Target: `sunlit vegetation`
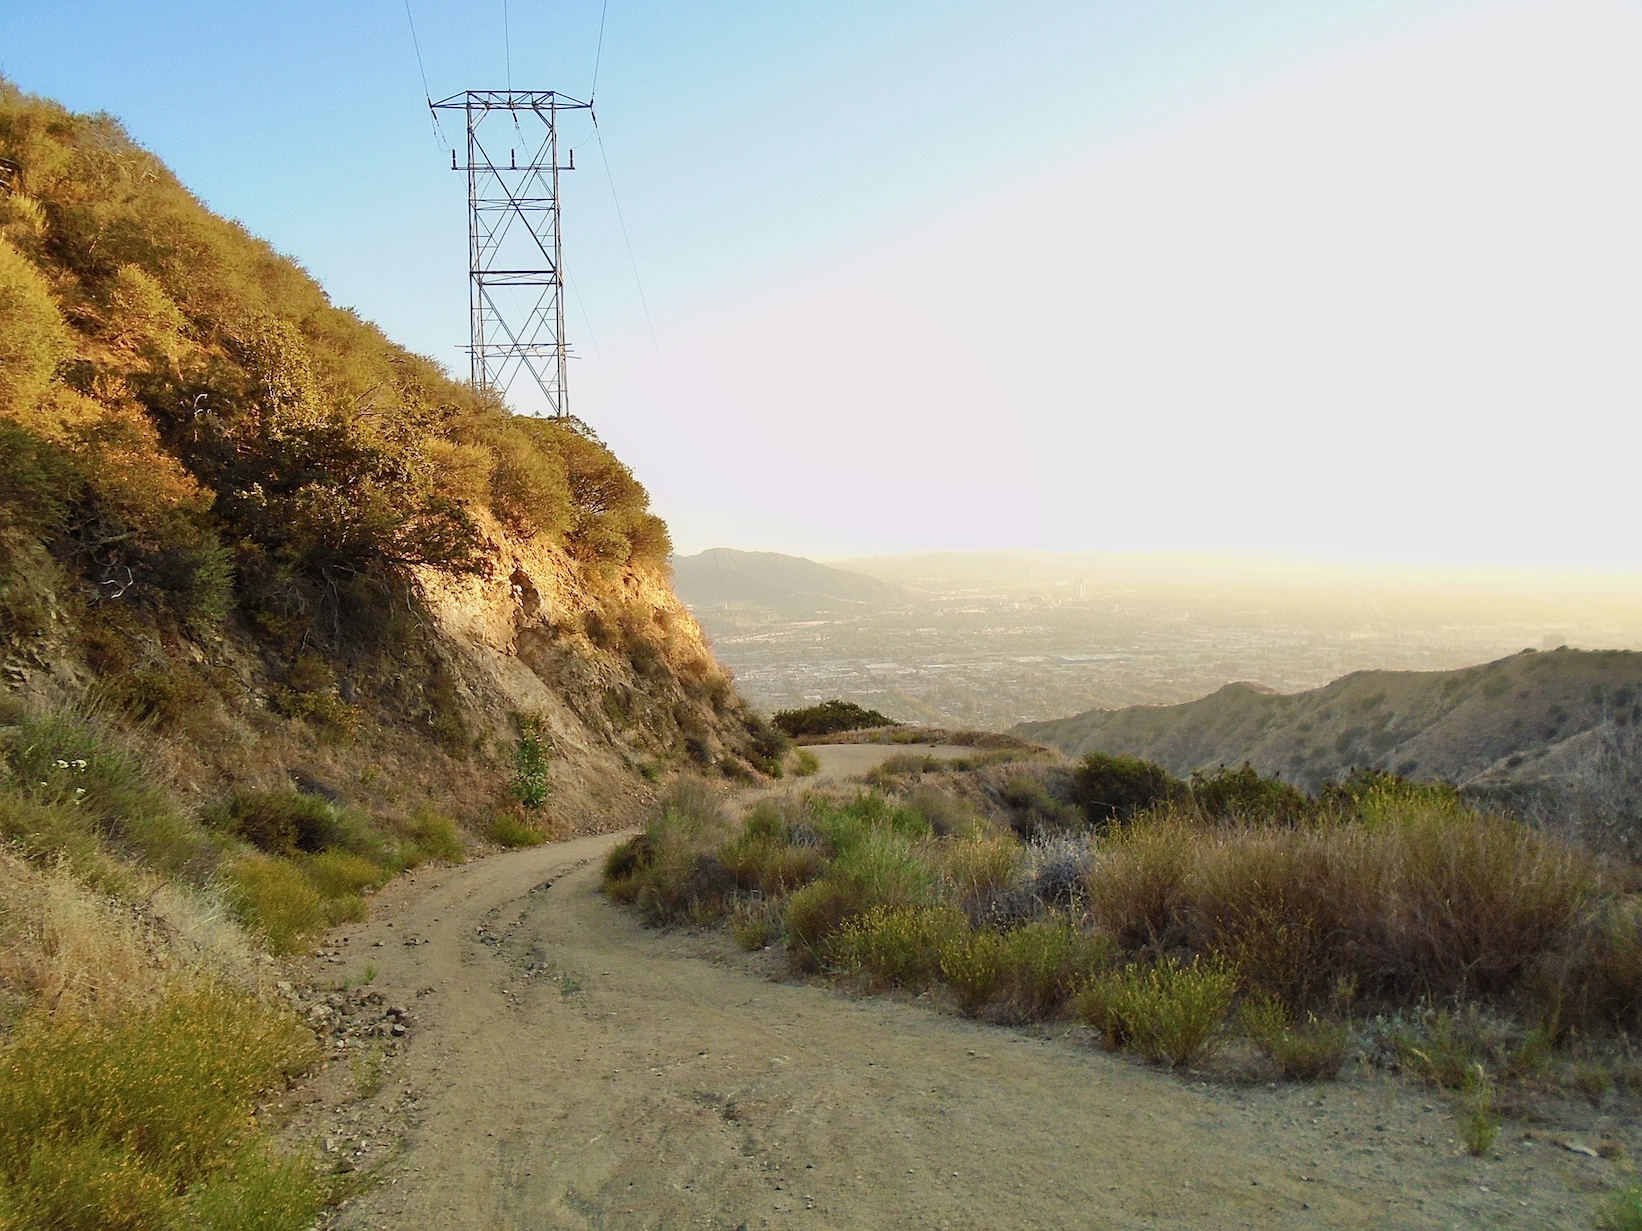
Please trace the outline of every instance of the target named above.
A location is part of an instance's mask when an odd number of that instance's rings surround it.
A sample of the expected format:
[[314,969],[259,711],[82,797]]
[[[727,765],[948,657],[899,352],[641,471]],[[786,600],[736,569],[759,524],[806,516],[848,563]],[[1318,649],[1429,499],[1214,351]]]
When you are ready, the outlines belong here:
[[[300,268],[234,224],[211,214],[108,116],[80,116],[0,82],[0,154],[20,167],[10,194],[0,195],[0,633],[25,636],[51,625],[53,597],[71,602],[87,659],[108,684],[107,697],[140,717],[180,723],[205,681],[137,651],[139,627],[208,633],[236,612],[291,666],[273,700],[278,709],[346,739],[358,717],[358,699],[340,695],[335,665],[347,664],[354,685],[372,682],[371,662],[410,653],[408,569],[420,565],[457,573],[479,567],[485,522],[563,546],[592,585],[634,566],[657,566],[670,552],[667,534],[630,471],[576,423],[520,418],[391,343],[351,311],[333,306]],[[388,687],[397,673],[383,668],[376,682]]]
[[[876,786],[760,799],[737,820],[713,790],[685,782],[661,801],[642,834],[612,851],[605,869],[605,891],[658,925],[725,926],[743,948],[781,947],[793,972],[839,979],[865,991],[929,994],[956,1012],[1002,1023],[1075,1017],[1108,1047],[1174,1066],[1203,1063],[1230,1042],[1246,1064],[1294,1081],[1331,1079],[1348,1060],[1390,1064],[1453,1094],[1469,1148],[1486,1151],[1499,1127],[1499,1086],[1532,1074],[1576,1074],[1582,1050],[1642,1025],[1642,915],[1626,884],[1577,847],[1509,819],[1471,810],[1451,792],[1380,775],[1351,780],[1310,799],[1241,768],[1177,781],[1151,765],[1087,763],[1077,771],[1028,761],[961,769],[912,756],[876,775]],[[1021,797],[1083,794],[1100,773],[1120,787],[1047,811]]]

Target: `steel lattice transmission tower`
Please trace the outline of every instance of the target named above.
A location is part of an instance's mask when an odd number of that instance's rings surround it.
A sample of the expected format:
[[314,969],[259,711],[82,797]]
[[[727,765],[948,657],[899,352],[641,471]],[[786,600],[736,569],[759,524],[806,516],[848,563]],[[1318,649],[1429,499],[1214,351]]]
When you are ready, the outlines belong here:
[[[466,166],[459,165],[453,149],[451,169],[467,172],[469,204],[470,371],[475,387],[505,394],[522,371],[530,373],[546,398],[550,415],[569,416],[560,198],[560,171],[574,170],[574,151],[566,165],[559,163],[559,115],[568,111],[591,111],[591,105],[552,91],[467,91],[428,105],[436,112],[463,112],[466,122]],[[499,117],[487,130],[485,121]]]

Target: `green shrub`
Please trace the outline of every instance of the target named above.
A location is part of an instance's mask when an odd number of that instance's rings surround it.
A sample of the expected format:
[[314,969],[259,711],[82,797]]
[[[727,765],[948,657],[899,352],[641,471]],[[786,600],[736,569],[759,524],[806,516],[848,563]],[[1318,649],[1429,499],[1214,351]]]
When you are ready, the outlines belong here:
[[790,961],[799,970],[820,970],[826,960],[828,939],[871,905],[862,886],[857,882],[825,878],[808,885],[794,893],[788,901],[783,915]]
[[824,863],[821,852],[813,846],[793,846],[779,836],[762,832],[755,822],[723,848],[720,857],[740,886],[772,896],[792,891],[817,878],[822,872]]
[[234,792],[227,804],[207,815],[214,824],[269,854],[289,857],[303,852],[316,853],[336,844],[342,839],[337,810],[321,798],[286,788]]
[[916,844],[892,829],[872,828],[859,842],[838,854],[827,873],[828,879],[857,885],[865,906],[905,907],[926,904],[932,896],[936,882],[934,870]]
[[1631,1184],[1610,1195],[1597,1211],[1595,1222],[1600,1231],[1642,1231],[1642,1186]]
[[552,751],[551,738],[544,723],[538,718],[523,716],[519,718],[519,737],[515,747],[514,793],[524,807],[534,810],[544,807],[551,793],[549,770]]
[[1109,964],[1112,952],[1110,940],[1098,934],[1084,936],[1064,915],[1035,920],[1002,936],[999,982],[1010,1018],[1019,1021],[1038,1020],[1055,1015],[1078,985]]
[[746,756],[763,773],[772,778],[781,778],[783,774],[783,762],[792,746],[790,737],[780,728],[766,721],[756,713],[747,710],[744,717],[743,724],[748,736]]
[[820,770],[820,763],[818,757],[808,749],[800,748],[793,753],[792,772],[797,777],[807,777],[815,775]]
[[200,829],[177,811],[169,797],[136,755],[115,733],[98,723],[60,711],[26,715],[14,729],[0,734],[0,748],[13,791],[36,804],[72,808],[120,851],[165,872],[177,873],[196,865],[210,854],[210,843]]
[[[279,1208],[266,1187],[250,1175],[236,1194],[248,1136],[247,1119],[258,1095],[313,1063],[317,1050],[311,1035],[290,1017],[230,992],[206,988],[172,995],[153,1009],[134,1010],[110,1019],[37,1018],[0,1052],[0,1208],[24,1225],[78,1228],[171,1228],[191,1209],[191,1198],[180,1196],[196,1185],[218,1190],[202,1208],[240,1208],[243,1227],[282,1225],[254,1219]],[[295,1183],[291,1195],[307,1193],[309,1218],[318,1206],[312,1184]]]
[[1003,971],[1003,940],[997,933],[983,929],[971,930],[957,930],[946,937],[939,954],[940,972],[956,996],[960,1009],[967,1015],[976,1016],[990,1003],[997,991]]
[[321,932],[330,920],[323,896],[297,864],[284,857],[254,854],[239,859],[226,870],[230,900],[239,918],[253,931],[261,935],[270,949],[278,954],[292,952],[306,939]]
[[[488,837],[498,845],[508,849],[541,845],[547,839],[541,829],[510,813],[504,812],[495,814],[490,821],[487,830]],[[627,844],[623,844],[612,851],[623,849]]]
[[1246,761],[1240,766],[1232,769],[1222,765],[1209,774],[1197,770],[1190,776],[1189,789],[1192,802],[1206,818],[1243,820],[1295,824],[1315,811],[1314,802],[1302,792],[1275,776],[1263,777]]
[[613,899],[634,903],[652,923],[686,922],[700,924],[715,922],[727,913],[737,887],[735,879],[716,853],[730,832],[730,822],[723,809],[721,797],[701,779],[681,778],[659,799],[642,836],[607,856],[605,886]]
[[1082,828],[1081,814],[1078,808],[1061,802],[1052,795],[1044,782],[1032,774],[1023,772],[1009,777],[998,791],[1001,801],[1010,811],[1009,824],[1023,836],[1052,834]]
[[922,817],[932,833],[942,838],[972,831],[977,827],[978,820],[972,807],[940,787],[926,784],[917,786],[907,795],[906,805]]
[[1170,1062],[1174,1066],[1186,1064],[1205,1050],[1228,1011],[1237,990],[1236,976],[1222,967],[1195,960],[1187,966],[1170,957],[1153,966],[1132,966],[1095,977],[1076,998],[1079,1017],[1102,1034],[1111,1048],[1133,1050],[1149,1060]]
[[1259,1049],[1273,1061],[1284,1078],[1309,1081],[1335,1078],[1345,1059],[1348,1037],[1343,1027],[1321,1022],[1311,1015],[1303,1026],[1294,1024],[1282,1003],[1266,996],[1252,996],[1239,1008],[1239,1023]]
[[880,904],[844,924],[829,943],[829,956],[838,965],[863,979],[869,987],[920,987],[932,979],[940,967],[941,953],[950,937],[968,928],[961,915],[949,908],[912,906],[894,907]]
[[855,730],[897,725],[878,711],[866,709],[852,702],[835,699],[808,707],[777,712],[772,719],[774,725],[791,737],[827,735]]
[[1079,764],[1074,774],[1075,801],[1092,824],[1100,825],[1127,820],[1137,813],[1185,797],[1187,785],[1156,764],[1133,757],[1089,753]]
[[72,353],[74,342],[48,282],[41,272],[9,243],[0,238],[0,412],[10,419],[31,411],[45,393],[58,363]]

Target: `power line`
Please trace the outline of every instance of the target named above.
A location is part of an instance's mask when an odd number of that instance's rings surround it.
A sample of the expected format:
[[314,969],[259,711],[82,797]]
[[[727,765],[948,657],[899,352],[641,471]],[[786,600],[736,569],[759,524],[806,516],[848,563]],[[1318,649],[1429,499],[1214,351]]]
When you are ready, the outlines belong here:
[[420,75],[424,85],[425,98],[429,104],[432,117],[434,134],[437,142],[442,146],[446,145],[438,118],[437,112],[432,110],[431,90],[429,86],[410,7],[409,0],[403,1]]
[[613,201],[628,253],[640,299],[658,362],[662,364],[661,354],[633,249],[615,186],[609,161],[596,115],[590,106],[589,113],[593,123],[593,128],[605,167]]
[[579,286],[574,279],[566,271],[565,278],[573,293],[580,311],[596,356],[604,373],[608,378],[608,368],[602,356],[602,350],[597,342],[590,317],[579,291]]
[[510,32],[507,0],[503,0],[504,32],[504,52],[505,56],[507,88],[511,91],[511,67]]
[[602,43],[608,6],[608,0],[603,0],[601,15],[591,87],[589,93],[589,103],[594,102],[596,97],[596,88],[600,64],[602,57]]

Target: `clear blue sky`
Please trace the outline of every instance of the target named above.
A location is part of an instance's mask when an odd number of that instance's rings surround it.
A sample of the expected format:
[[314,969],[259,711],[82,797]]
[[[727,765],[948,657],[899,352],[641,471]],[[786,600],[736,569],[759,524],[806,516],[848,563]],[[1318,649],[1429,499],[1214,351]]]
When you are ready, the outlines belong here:
[[[1569,416],[1585,442],[1637,394],[1614,350],[1635,340],[1577,338],[1543,361],[1545,372],[1595,363],[1600,377],[1582,389],[1534,386],[1492,327],[1436,348],[1418,283],[1520,176],[1568,182],[1567,200],[1539,192],[1502,226],[1500,259],[1532,249],[1526,295],[1542,300],[1589,192],[1608,199],[1593,226],[1608,227],[1634,202],[1637,120],[1619,76],[1640,16],[1634,2],[1501,3],[1484,0],[1131,0],[1127,3],[663,4],[610,0],[598,81],[599,116],[655,332],[653,343],[601,164],[585,134],[570,133],[581,169],[566,191],[567,262],[573,280],[574,404],[636,466],[687,550],[716,543],[827,553],[931,547],[1209,548],[1485,562],[1642,565],[1642,551],[1616,531],[1571,548],[1567,525],[1635,520],[1590,489],[1623,477],[1586,449],[1551,450],[1555,495],[1534,511],[1466,472],[1500,385],[1515,398],[1501,432],[1543,432]],[[466,313],[463,189],[430,125],[403,3],[128,4],[14,0],[0,9],[0,70],[24,89],[117,115],[210,205],[263,235],[395,338],[462,371]],[[589,93],[601,15],[599,0],[512,0],[504,4],[410,2],[432,95],[507,84]],[[1483,287],[1484,251],[1434,275],[1435,297],[1463,322],[1509,294],[1513,279]],[[1612,324],[1610,294],[1635,263],[1627,247],[1597,284],[1558,285]],[[1378,511],[1296,510],[1270,495],[1279,486],[1307,501],[1375,499]],[[1341,330],[1268,350],[1265,339],[1334,312]],[[1364,240],[1408,200],[1430,203],[1424,222]],[[825,511],[838,492],[879,505],[874,517]],[[1387,253],[1411,252],[1400,287],[1386,285]],[[1357,442],[1396,438],[1359,467]],[[1341,272],[1332,289],[1307,280],[1316,266]],[[1420,327],[1383,331],[1407,306]]]

